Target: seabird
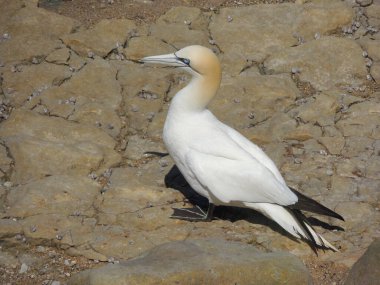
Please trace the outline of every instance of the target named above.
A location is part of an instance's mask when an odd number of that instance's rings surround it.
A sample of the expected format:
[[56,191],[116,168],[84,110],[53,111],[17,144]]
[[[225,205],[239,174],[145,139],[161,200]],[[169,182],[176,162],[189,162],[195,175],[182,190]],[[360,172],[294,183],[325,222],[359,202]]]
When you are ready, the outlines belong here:
[[197,45],[189,46],[170,54],[144,57],[140,62],[147,63],[156,63],[179,68],[186,71],[192,75],[192,79],[188,85],[177,93],[171,101],[163,131],[163,139],[169,153],[186,180],[195,191],[209,200],[208,212],[201,216],[199,212],[187,210],[174,212],[175,217],[183,219],[208,221],[212,219],[214,207],[219,205],[243,207],[253,209],[263,214],[277,223],[294,237],[307,241],[314,250],[318,247],[330,249],[334,251],[339,251],[324,238],[316,232],[300,210],[304,210],[344,220],[340,215],[293,189],[288,186],[273,161],[256,145],[232,128],[219,121],[207,108],[219,88],[221,80],[221,68],[218,58],[210,49]]

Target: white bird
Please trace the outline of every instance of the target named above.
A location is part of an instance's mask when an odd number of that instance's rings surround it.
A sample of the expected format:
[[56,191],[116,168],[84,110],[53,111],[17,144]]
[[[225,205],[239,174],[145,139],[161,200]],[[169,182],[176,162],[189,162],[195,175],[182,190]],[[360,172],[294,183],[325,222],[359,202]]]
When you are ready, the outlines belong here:
[[221,122],[208,110],[207,106],[216,94],[221,82],[221,68],[218,58],[210,49],[196,45],[186,47],[174,53],[169,54],[145,57],[140,61],[146,63],[157,63],[180,68],[190,73],[192,78],[189,84],[177,93],[171,101],[163,132],[163,139],[168,151],[186,180],[195,191],[209,200],[209,208],[206,214],[200,218],[182,216],[178,218],[193,220],[212,220],[214,205],[223,205],[250,208],[260,212],[277,223],[294,237],[306,240],[315,251],[315,246],[338,250],[314,230],[300,210],[308,210],[316,213],[330,216],[343,220],[341,216],[315,201],[288,187],[282,176],[274,163],[260,148],[235,130]]

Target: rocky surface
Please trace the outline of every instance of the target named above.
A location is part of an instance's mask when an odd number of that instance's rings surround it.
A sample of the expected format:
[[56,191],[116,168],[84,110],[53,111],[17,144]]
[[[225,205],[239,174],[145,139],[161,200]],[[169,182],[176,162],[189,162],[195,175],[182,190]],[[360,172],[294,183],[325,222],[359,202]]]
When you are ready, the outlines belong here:
[[377,239],[369,246],[367,250],[364,254],[354,265],[350,271],[345,284],[345,285],[364,284],[362,285],[371,284],[375,284],[379,282],[380,276],[380,269],[378,265],[380,261],[380,240]]
[[228,242],[215,239],[211,240],[191,240],[167,243],[159,246],[141,256],[126,262],[105,266],[101,268],[85,271],[72,277],[68,284],[72,285],[89,284],[93,285],[114,284],[222,284],[312,284],[312,279],[306,268],[299,259],[288,253],[261,253],[253,247],[244,243]]
[[[149,253],[138,262],[146,261],[150,255],[165,256],[160,245],[168,243],[177,249],[191,250],[191,246],[200,247],[200,252],[208,252],[205,240],[235,241],[252,249],[252,254],[272,258],[280,251],[290,252],[307,264],[316,284],[343,284],[345,274],[375,238],[380,237],[380,127],[380,106],[379,1],[295,1],[296,3],[255,5],[205,10],[193,7],[175,7],[150,24],[140,24],[124,19],[104,19],[88,29],[76,20],[39,8],[36,1],[0,1],[4,17],[0,17],[0,158],[0,266],[5,285],[18,276],[19,284],[30,284],[46,280],[64,282],[74,272],[106,262],[117,263]],[[312,221],[321,226],[316,229],[341,250],[337,253],[321,252],[317,258],[306,244],[292,240],[274,223],[251,211],[221,207],[216,210],[218,219],[210,223],[192,223],[170,219],[173,207],[190,206],[188,199],[202,201],[187,188],[183,180],[172,171],[173,161],[168,157],[146,156],[147,151],[165,152],[161,132],[171,98],[189,79],[188,75],[168,69],[146,67],[136,62],[139,57],[170,52],[189,44],[201,44],[212,48],[222,61],[223,73],[222,86],[210,108],[221,120],[234,127],[262,147],[276,163],[289,184],[343,215],[345,223],[312,215]],[[64,265],[59,275],[43,278],[42,267],[51,266],[49,254],[53,251],[78,258],[78,266]],[[201,275],[221,284],[218,273],[238,268],[217,267],[214,275]],[[84,278],[106,269],[100,269],[75,278]],[[222,252],[216,252],[209,262],[216,262]],[[303,270],[295,257],[291,257],[297,270]],[[183,273],[187,278],[202,267]],[[37,251],[38,246],[50,247],[42,252]],[[317,219],[334,225],[328,226]]]

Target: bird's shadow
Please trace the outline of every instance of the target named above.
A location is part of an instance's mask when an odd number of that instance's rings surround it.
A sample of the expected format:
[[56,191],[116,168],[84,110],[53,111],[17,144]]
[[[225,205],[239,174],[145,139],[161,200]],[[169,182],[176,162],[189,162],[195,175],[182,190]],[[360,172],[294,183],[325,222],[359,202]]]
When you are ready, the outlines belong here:
[[[245,220],[250,223],[264,225],[269,227],[273,230],[282,234],[298,242],[299,241],[289,234],[276,223],[255,210],[245,208],[225,206],[217,206],[214,211],[214,218],[222,220],[228,220],[232,222],[240,220]],[[187,182],[175,164],[165,176],[165,186],[180,191],[191,204],[196,205],[207,211],[209,203],[207,198],[204,197],[195,192]],[[344,229],[338,226],[331,225],[314,217],[309,217],[308,220],[311,225],[321,226],[322,227],[329,230],[336,230],[343,231]]]

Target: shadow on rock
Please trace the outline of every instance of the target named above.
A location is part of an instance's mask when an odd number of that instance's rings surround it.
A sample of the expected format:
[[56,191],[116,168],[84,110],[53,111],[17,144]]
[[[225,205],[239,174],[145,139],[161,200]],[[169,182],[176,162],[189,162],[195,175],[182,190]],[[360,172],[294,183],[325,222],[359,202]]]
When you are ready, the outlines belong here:
[[[299,241],[295,239],[274,222],[255,210],[245,208],[224,206],[216,206],[214,213],[214,218],[234,222],[240,220],[245,220],[250,223],[264,225],[269,227],[273,230],[282,234],[294,240]],[[175,164],[166,175],[164,180],[166,187],[175,189],[181,192],[191,204],[199,206],[206,212],[209,204],[208,199],[198,194],[187,182]],[[336,230],[345,231],[342,227],[331,225],[314,217],[309,217],[308,220],[312,225],[318,226],[330,230]]]

